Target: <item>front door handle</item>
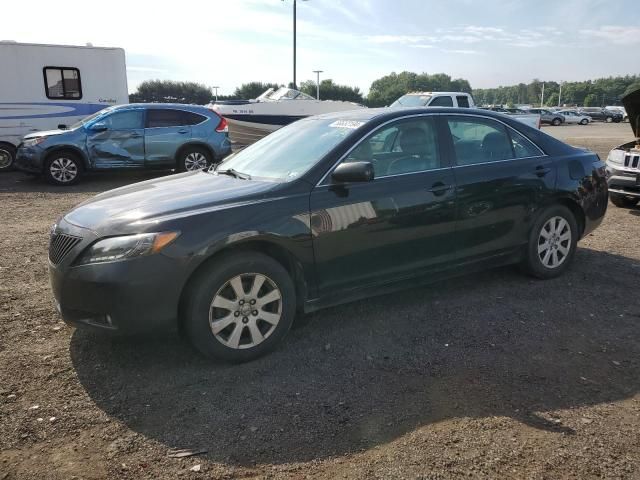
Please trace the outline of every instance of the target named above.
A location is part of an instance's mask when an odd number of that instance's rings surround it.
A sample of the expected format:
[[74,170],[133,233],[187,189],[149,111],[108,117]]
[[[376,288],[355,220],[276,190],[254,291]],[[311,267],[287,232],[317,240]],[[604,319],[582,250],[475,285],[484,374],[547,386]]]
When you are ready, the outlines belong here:
[[138,138],[142,137],[142,134],[138,133],[131,133],[130,136],[130,138]]
[[447,185],[441,182],[437,182],[432,185],[432,186],[428,191],[432,193],[436,196],[439,196],[444,194],[452,188],[452,186],[451,185]]
[[177,131],[179,132],[177,133],[182,134],[186,134],[190,132],[186,129],[182,129]]
[[551,172],[551,168],[542,165],[538,165],[535,170],[538,177],[542,177]]

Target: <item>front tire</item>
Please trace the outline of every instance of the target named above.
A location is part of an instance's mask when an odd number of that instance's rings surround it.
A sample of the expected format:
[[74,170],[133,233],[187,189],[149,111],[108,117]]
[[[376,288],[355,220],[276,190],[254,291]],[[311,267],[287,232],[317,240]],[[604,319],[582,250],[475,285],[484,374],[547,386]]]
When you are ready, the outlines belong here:
[[616,207],[623,208],[632,208],[636,206],[640,202],[640,198],[620,195],[610,194],[609,197],[611,201]]
[[587,125],[589,123],[587,119],[582,119],[580,122],[581,125]]
[[2,143],[0,146],[0,172],[5,171],[9,171],[12,169],[16,154],[16,148],[9,144]]
[[562,120],[558,118],[554,118],[551,123],[552,123],[553,126],[557,126],[561,125],[562,121]]
[[612,123],[613,121],[613,117],[609,117],[609,116],[605,118],[605,122],[608,123]]
[[526,257],[523,263],[524,268],[530,275],[543,279],[555,278],[563,274],[570,265],[576,250],[579,232],[576,220],[572,212],[566,206],[556,205],[544,210],[535,221],[530,233]]
[[285,336],[294,320],[296,308],[296,298],[294,285],[287,271],[272,258],[257,252],[224,255],[192,280],[187,293],[183,319],[186,333],[194,347],[208,357],[237,363],[252,360],[272,351]]
[[197,147],[188,147],[181,152],[178,159],[178,168],[182,171],[197,171],[202,170],[211,165],[212,161],[211,154],[205,149]]
[[68,186],[76,184],[80,179],[82,172],[82,164],[78,156],[70,152],[55,153],[49,156],[45,164],[44,173],[48,182],[57,186]]

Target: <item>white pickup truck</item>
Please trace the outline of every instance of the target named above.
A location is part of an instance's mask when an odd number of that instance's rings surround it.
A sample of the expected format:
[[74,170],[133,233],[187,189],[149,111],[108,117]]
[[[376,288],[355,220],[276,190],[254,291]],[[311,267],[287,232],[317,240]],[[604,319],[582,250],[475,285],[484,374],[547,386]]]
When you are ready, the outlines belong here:
[[[476,108],[473,98],[470,94],[463,92],[411,92],[404,95],[391,104],[391,107],[417,108],[422,107],[447,107],[470,108]],[[536,129],[540,128],[540,114],[527,114],[503,113],[513,118]]]

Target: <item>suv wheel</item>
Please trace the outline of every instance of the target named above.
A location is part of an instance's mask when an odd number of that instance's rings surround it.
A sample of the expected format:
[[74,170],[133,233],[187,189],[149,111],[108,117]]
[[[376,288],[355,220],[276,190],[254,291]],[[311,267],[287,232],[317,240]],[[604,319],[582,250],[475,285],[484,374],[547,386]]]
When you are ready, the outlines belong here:
[[15,157],[16,152],[15,148],[11,145],[2,143],[4,144],[0,144],[0,171],[8,171],[12,168]]
[[268,256],[255,252],[243,253],[236,255],[226,255],[213,264],[211,268],[197,275],[192,282],[186,298],[184,322],[185,330],[193,345],[206,356],[233,362],[242,362],[254,359],[274,349],[287,333],[294,319],[296,308],[295,290],[288,272],[277,262]]
[[612,123],[613,121],[613,117],[609,116],[608,116],[605,118],[605,122],[608,123]]
[[208,167],[211,163],[211,155],[206,149],[195,147],[188,147],[181,152],[178,161],[178,168],[182,171],[197,171]]
[[616,206],[622,208],[632,208],[636,206],[640,202],[640,198],[621,195],[614,194],[610,194],[609,197],[612,203]]
[[552,125],[555,126],[559,126],[562,122],[563,121],[559,118],[554,118],[552,121]]
[[45,164],[44,174],[48,182],[54,185],[63,186],[67,186],[72,185],[78,182],[81,176],[82,166],[81,162],[77,156],[70,152],[55,153],[48,158]]
[[576,220],[573,214],[568,208],[561,205],[557,205],[546,209],[541,213],[531,229],[524,266],[525,270],[533,276],[544,279],[558,277],[569,267],[575,253],[579,233]]

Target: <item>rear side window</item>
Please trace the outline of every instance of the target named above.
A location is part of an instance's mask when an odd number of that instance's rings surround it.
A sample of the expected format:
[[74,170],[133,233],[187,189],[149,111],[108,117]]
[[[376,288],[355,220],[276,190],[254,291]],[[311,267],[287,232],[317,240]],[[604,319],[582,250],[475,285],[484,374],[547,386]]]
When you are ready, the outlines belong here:
[[147,109],[147,115],[146,128],[160,128],[185,126],[198,124],[206,120],[206,117],[195,113],[172,109]]
[[429,105],[431,107],[441,106],[444,107],[453,107],[453,101],[451,97],[449,96],[440,96],[434,98]]
[[99,123],[104,123],[110,130],[124,130],[139,129],[143,128],[143,110],[128,110],[113,113],[101,119]]
[[449,117],[447,121],[453,140],[457,163],[461,166],[511,159],[515,158],[514,150],[510,136],[503,125],[488,119],[461,117]]
[[43,71],[45,87],[45,92],[48,99],[63,99],[78,100],[82,98],[82,92],[80,74],[79,69],[71,67],[44,67]]
[[509,131],[513,147],[515,158],[521,158],[534,157],[543,155],[542,151],[538,148],[529,140],[525,137],[514,130]]
[[457,96],[456,99],[457,99],[458,107],[469,108],[470,105],[469,104],[468,97],[464,96]]

